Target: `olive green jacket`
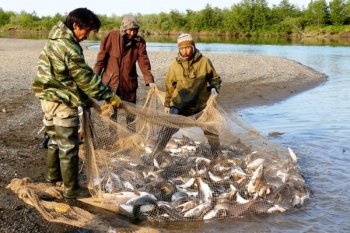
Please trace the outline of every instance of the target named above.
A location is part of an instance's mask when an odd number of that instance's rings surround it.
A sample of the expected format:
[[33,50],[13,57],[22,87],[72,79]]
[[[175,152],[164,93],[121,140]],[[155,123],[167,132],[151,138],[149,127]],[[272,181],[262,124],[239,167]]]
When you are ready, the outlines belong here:
[[164,107],[175,107],[179,109],[182,114],[188,116],[199,112],[206,107],[206,103],[210,95],[211,88],[215,88],[218,93],[221,86],[221,79],[216,72],[210,60],[201,54],[199,50],[196,49],[192,58],[189,61],[183,60],[179,53],[175,60],[171,63],[165,79],[165,100]]
[[73,33],[63,22],[59,22],[56,26],[53,27],[49,34],[49,39],[42,51],[39,57],[37,74],[32,84],[32,87],[36,97],[48,101],[62,103],[70,107],[87,106],[89,103],[89,97],[99,100],[110,99],[114,94],[113,90],[108,86],[102,84],[100,76],[93,73],[93,70],[86,64],[83,53],[83,50]]

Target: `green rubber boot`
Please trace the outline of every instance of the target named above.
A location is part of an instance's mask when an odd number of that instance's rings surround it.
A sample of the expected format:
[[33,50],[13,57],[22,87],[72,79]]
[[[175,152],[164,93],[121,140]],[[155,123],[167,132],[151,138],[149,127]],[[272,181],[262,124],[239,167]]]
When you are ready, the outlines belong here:
[[63,196],[66,198],[86,198],[91,196],[91,195],[88,189],[80,186],[78,181],[79,159],[78,153],[79,151],[78,132],[79,126],[73,127],[69,127],[55,126],[56,132],[56,139],[59,149],[59,155],[61,172],[63,180],[64,185],[64,189]]
[[53,183],[55,182],[62,181],[61,170],[60,171],[59,151],[58,146],[56,141],[56,137],[55,126],[45,126],[47,135],[48,134],[49,138],[47,150],[47,156],[46,160],[47,172],[46,181],[49,182]]

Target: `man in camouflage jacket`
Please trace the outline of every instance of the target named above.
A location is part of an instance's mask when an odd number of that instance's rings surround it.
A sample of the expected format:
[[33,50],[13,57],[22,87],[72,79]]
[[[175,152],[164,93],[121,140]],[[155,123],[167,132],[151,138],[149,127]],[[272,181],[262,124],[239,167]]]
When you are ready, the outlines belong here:
[[85,8],[77,8],[68,14],[65,22],[60,22],[52,28],[49,34],[49,39],[42,51],[39,57],[37,74],[33,82],[32,87],[36,97],[40,99],[44,117],[43,121],[45,126],[46,131],[50,138],[48,143],[47,158],[47,165],[48,173],[46,179],[49,182],[63,181],[65,187],[63,195],[67,198],[81,198],[90,196],[89,190],[79,185],[78,180],[79,158],[78,131],[79,127],[78,106],[87,107],[89,104],[89,97],[99,100],[108,100],[114,107],[119,107],[121,103],[120,99],[110,87],[102,84],[100,76],[93,73],[93,70],[85,63],[83,52],[79,42],[87,38],[91,31],[98,31],[101,25],[97,16],[92,12]]

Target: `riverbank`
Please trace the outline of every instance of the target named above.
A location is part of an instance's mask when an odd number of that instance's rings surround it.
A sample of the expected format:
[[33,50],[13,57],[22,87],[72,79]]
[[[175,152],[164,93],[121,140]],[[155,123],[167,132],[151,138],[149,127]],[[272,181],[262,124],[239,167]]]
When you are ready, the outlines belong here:
[[[12,178],[30,177],[35,182],[42,182],[45,177],[45,150],[40,150],[37,146],[43,135],[37,133],[42,126],[42,115],[39,101],[35,98],[31,88],[31,83],[36,73],[37,58],[47,40],[29,40],[0,38],[0,53],[3,58],[0,64],[0,89],[1,93],[0,108],[0,165],[1,169],[0,182],[0,232],[73,232],[76,228],[62,224],[47,222],[33,207],[29,206],[19,199],[16,195],[6,188]],[[233,55],[211,54],[204,54],[211,59],[217,72],[222,78],[223,82],[218,101],[225,109],[233,109],[274,103],[306,90],[313,88],[326,81],[326,76],[297,62],[275,57],[248,55]],[[148,52],[152,65],[152,69],[158,88],[163,90],[163,82],[168,67],[176,54],[169,52]],[[82,42],[87,63],[93,65],[98,51],[86,49],[91,44]],[[139,80],[140,87],[138,97],[140,104],[144,99],[148,88],[144,87],[142,79]]]

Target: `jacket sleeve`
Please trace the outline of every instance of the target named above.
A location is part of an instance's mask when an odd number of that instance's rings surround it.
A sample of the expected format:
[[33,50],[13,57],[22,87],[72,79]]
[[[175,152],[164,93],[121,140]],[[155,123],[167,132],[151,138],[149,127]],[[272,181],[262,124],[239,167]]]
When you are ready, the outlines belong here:
[[113,96],[114,92],[109,86],[102,84],[101,80],[101,76],[93,72],[93,71],[86,63],[84,57],[80,55],[78,51],[73,50],[70,54],[71,55],[66,57],[67,61],[65,62],[70,72],[70,76],[74,79],[75,83],[79,88],[83,92],[90,97],[99,100],[108,100]]
[[221,86],[221,79],[220,77],[215,70],[211,61],[211,60],[208,59],[209,68],[209,84],[211,88],[215,88],[218,93],[219,93]]
[[138,62],[141,72],[142,72],[145,83],[145,85],[148,85],[150,83],[154,83],[154,77],[151,71],[151,66],[149,58],[147,53],[146,46],[146,42],[144,41],[143,40],[140,44],[138,55]]
[[95,74],[101,74],[102,71],[105,66],[106,66],[110,48],[111,46],[111,39],[109,38],[111,35],[112,34],[108,34],[100,43],[100,50],[97,56],[96,62],[93,69]]
[[171,107],[172,104],[171,104],[174,91],[176,87],[176,79],[174,69],[174,61],[170,66],[167,73],[165,80],[165,99],[164,106],[167,107]]

